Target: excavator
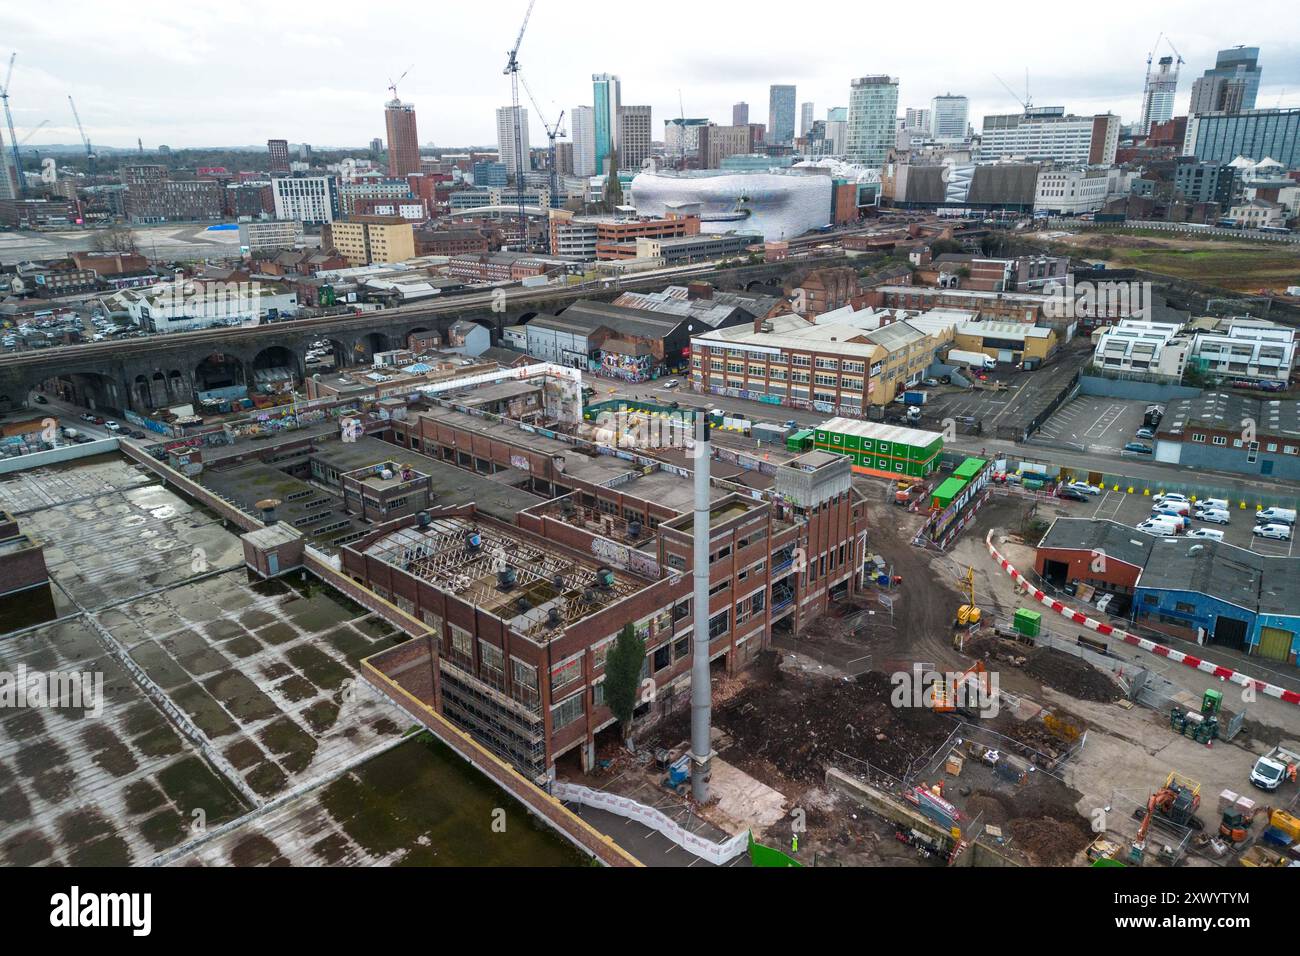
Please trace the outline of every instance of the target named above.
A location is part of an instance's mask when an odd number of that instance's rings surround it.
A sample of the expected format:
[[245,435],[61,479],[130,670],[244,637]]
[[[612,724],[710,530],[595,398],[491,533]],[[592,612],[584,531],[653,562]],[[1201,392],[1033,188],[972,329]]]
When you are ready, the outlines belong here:
[[960,675],[950,687],[942,677],[935,682],[933,710],[937,712],[960,712],[967,715],[977,714],[989,694],[989,681],[985,665],[982,661],[976,661],[973,665]]
[[1219,834],[1221,838],[1233,844],[1243,843],[1249,835],[1249,830],[1256,816],[1262,814],[1266,820],[1270,820],[1274,812],[1273,808],[1265,806],[1258,806],[1247,813],[1243,813],[1234,809],[1228,809],[1223,814],[1219,829]]
[[1196,813],[1200,805],[1199,785],[1179,779],[1176,773],[1171,772],[1162,788],[1151,795],[1135,840],[1129,846],[1129,862],[1141,866],[1146,848],[1146,841],[1151,826],[1157,815],[1181,827],[1200,830],[1203,825]]

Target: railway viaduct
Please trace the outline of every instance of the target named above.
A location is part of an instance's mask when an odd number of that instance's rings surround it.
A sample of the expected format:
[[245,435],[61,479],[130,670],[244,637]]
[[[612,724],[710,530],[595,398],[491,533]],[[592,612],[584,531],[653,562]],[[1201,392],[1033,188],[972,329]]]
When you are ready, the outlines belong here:
[[709,267],[648,279],[626,278],[615,288],[587,284],[581,288],[540,290],[510,289],[495,302],[489,292],[455,296],[446,300],[361,314],[282,322],[259,326],[212,329],[18,353],[0,358],[0,413],[22,406],[33,389],[55,378],[69,384],[73,401],[95,409],[146,412],[157,407],[191,402],[195,391],[231,385],[252,385],[258,369],[289,367],[301,380],[306,370],[306,354],[312,343],[323,339],[333,347],[337,368],[369,363],[375,352],[404,347],[410,334],[421,330],[444,334],[454,322],[468,320],[489,326],[497,343],[502,329],[544,313],[554,313],[580,299],[612,299],[622,291],[656,288],[697,278],[707,279],[719,290],[740,291],[794,285],[815,269],[844,264],[842,256],[743,266],[720,270]]

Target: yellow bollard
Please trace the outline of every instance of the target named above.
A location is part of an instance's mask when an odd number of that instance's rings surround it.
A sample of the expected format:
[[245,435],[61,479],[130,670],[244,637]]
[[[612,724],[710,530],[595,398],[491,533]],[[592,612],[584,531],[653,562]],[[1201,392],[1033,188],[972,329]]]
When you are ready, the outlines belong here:
[[1246,508],[1246,504],[1244,501],[1240,502],[1240,510],[1245,510]]
[[1134,488],[1130,486],[1127,490],[1128,495],[1129,494],[1133,494],[1134,492]]
[[1143,493],[1144,497],[1148,497],[1151,493],[1149,489],[1144,489]]
[[1113,490],[1117,492],[1119,491],[1119,487],[1117,483],[1113,486]]

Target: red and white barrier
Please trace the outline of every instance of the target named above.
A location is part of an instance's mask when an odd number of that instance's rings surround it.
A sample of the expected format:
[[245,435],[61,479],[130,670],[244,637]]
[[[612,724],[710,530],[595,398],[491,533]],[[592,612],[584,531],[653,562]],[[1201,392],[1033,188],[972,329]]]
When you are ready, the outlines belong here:
[[986,536],[986,546],[991,556],[1014,581],[1025,586],[1032,597],[1071,622],[1085,627],[1105,636],[1116,637],[1143,650],[1246,687],[1252,687],[1257,691],[1289,703],[1300,705],[1300,693],[1256,679],[1234,670],[1160,644],[1109,624],[1095,620],[1057,600],[1032,584],[1000,554],[993,543],[993,531]]

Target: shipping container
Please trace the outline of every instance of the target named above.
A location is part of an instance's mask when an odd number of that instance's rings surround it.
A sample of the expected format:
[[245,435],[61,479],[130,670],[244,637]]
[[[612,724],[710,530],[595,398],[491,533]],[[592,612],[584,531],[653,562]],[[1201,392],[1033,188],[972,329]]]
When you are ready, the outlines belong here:
[[920,390],[910,390],[904,392],[904,402],[909,405],[924,405],[927,399],[927,392]]
[[801,452],[811,450],[814,444],[815,432],[810,429],[804,429],[787,436],[786,443],[787,450],[794,452]]
[[814,429],[814,448],[850,456],[855,472],[881,477],[918,479],[927,477],[937,469],[943,445],[943,436],[935,432],[846,418],[834,418]]
[[939,510],[946,510],[968,485],[968,479],[953,476],[948,478],[938,486],[932,494],[932,508]]
[[968,457],[962,461],[960,465],[953,471],[953,476],[964,478],[968,480],[975,478],[988,464],[987,460],[973,457]]

